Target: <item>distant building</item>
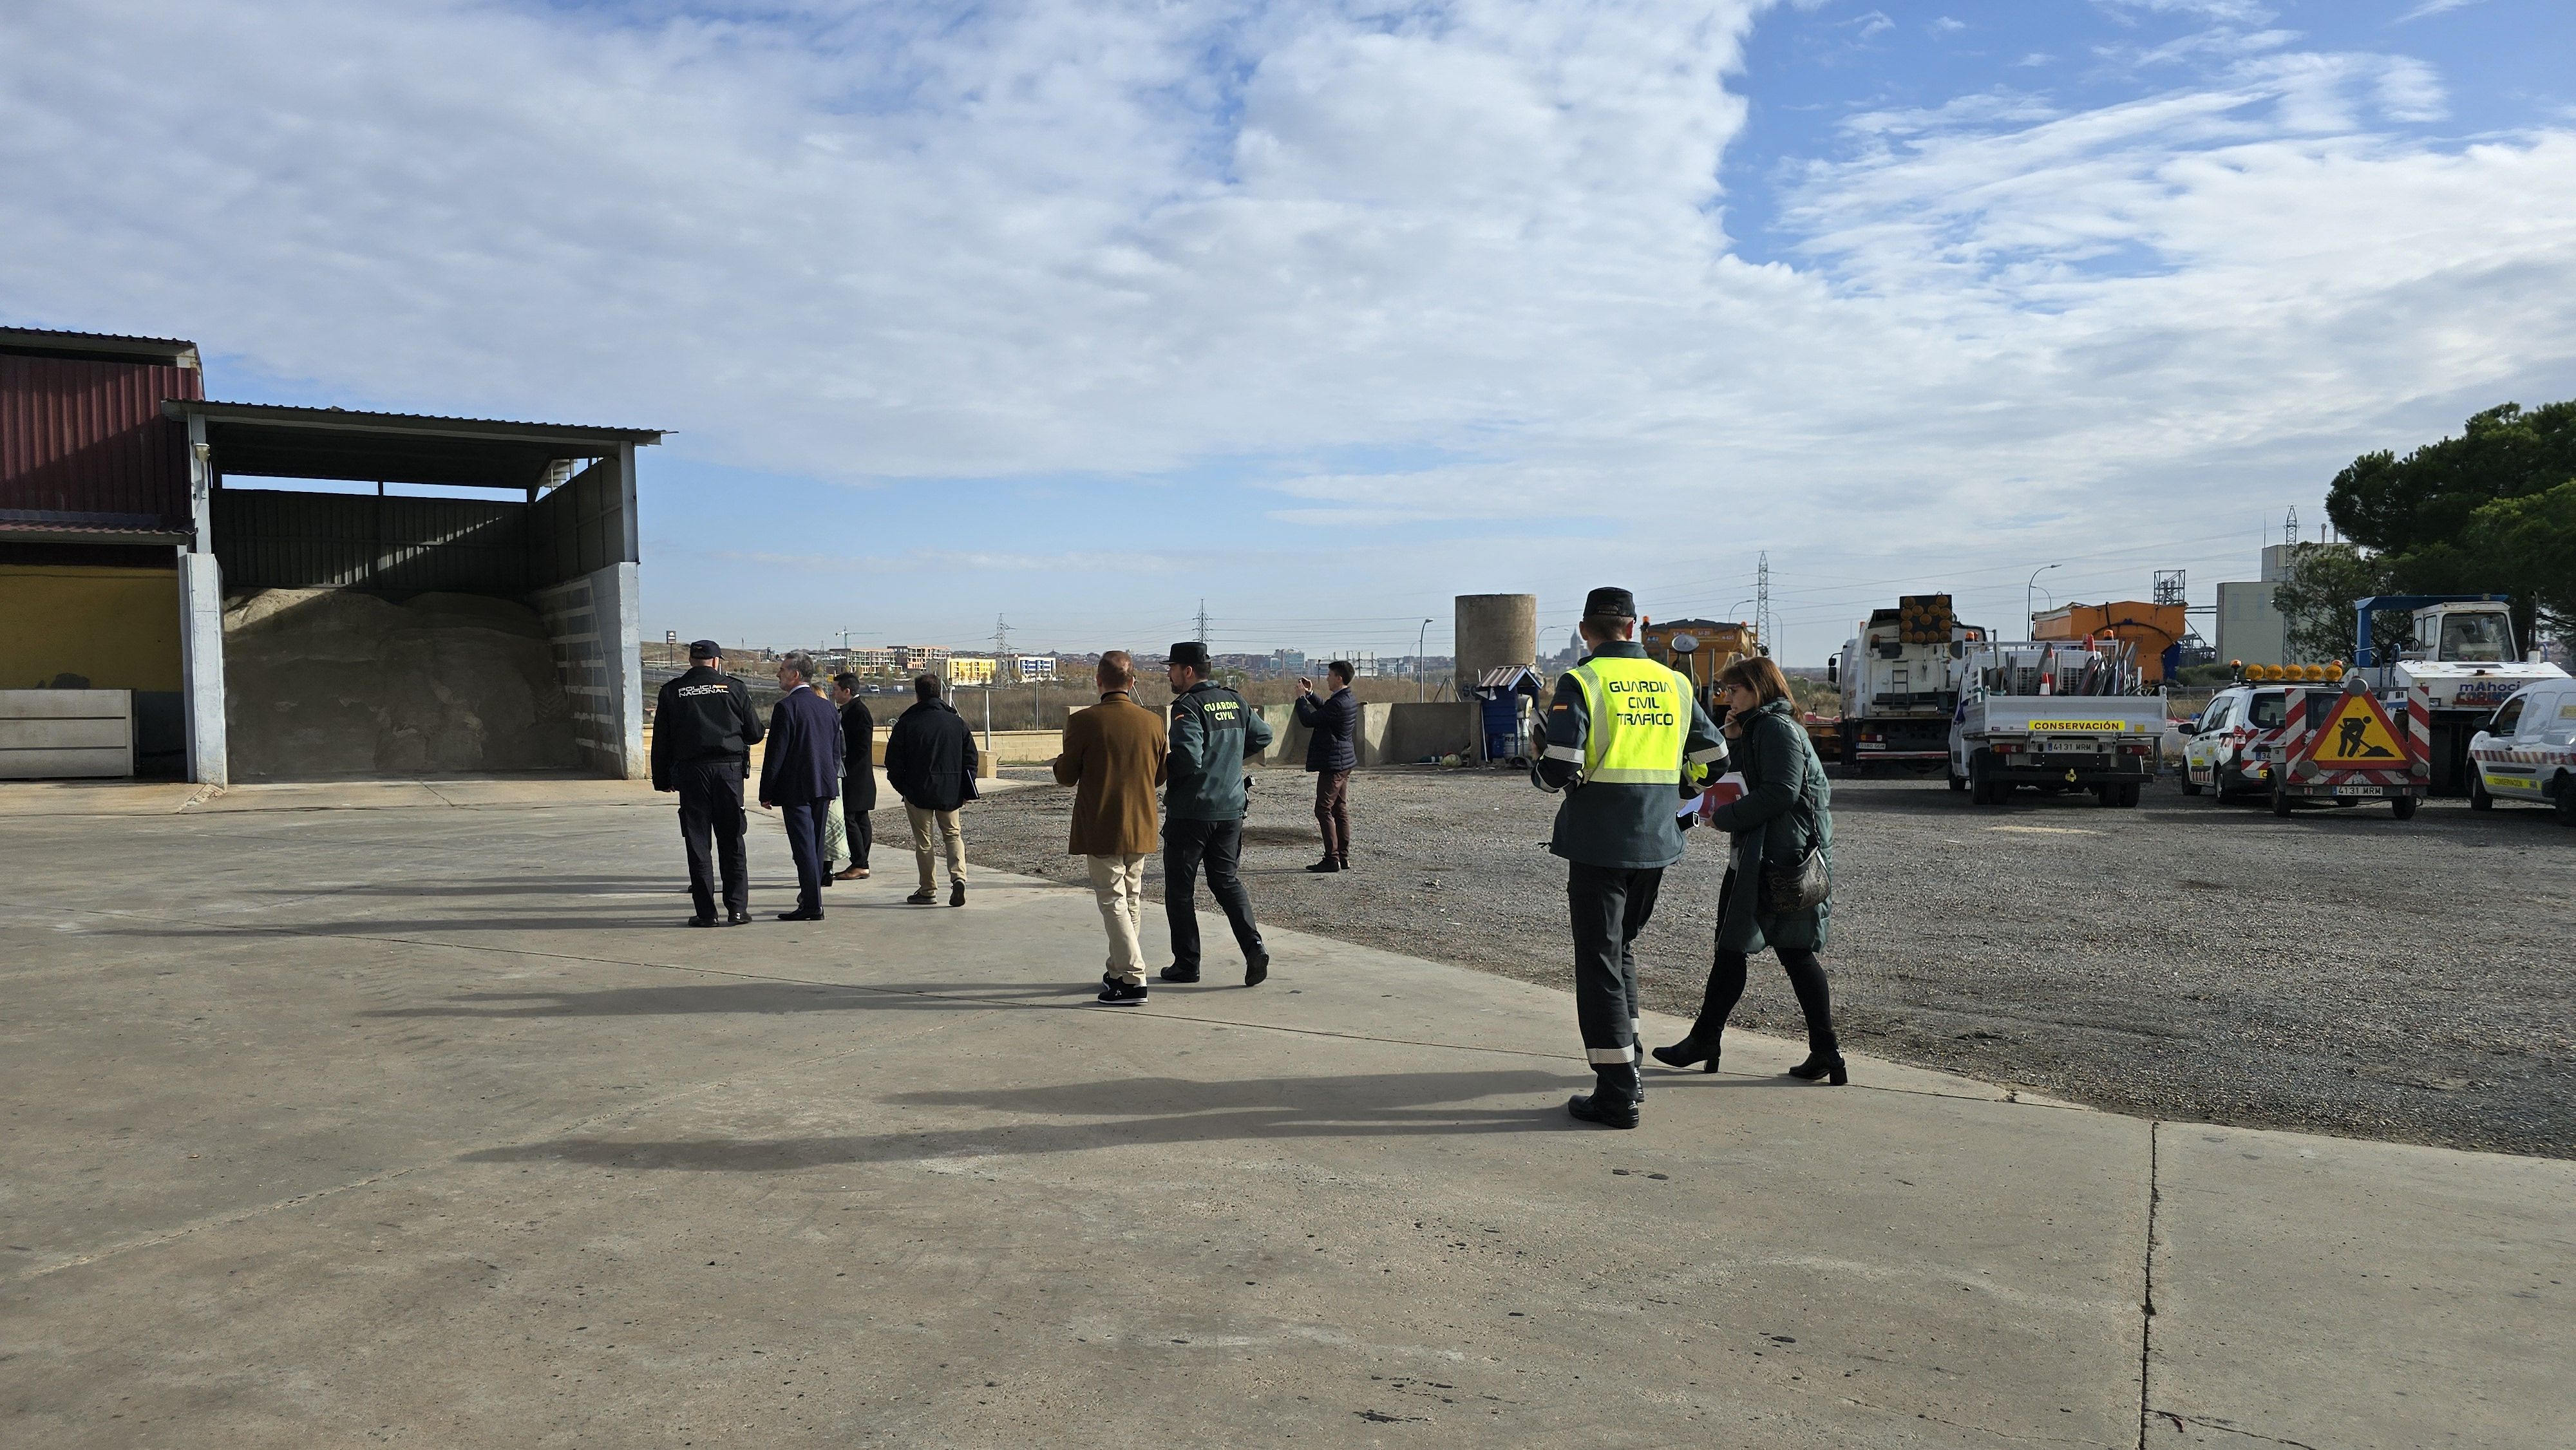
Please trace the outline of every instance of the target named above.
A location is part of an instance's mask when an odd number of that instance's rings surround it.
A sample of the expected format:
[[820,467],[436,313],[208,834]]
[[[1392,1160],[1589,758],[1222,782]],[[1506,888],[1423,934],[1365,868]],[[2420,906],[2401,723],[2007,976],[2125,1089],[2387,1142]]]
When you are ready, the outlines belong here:
[[2217,657],[2222,661],[2272,665],[2288,663],[2287,620],[2276,605],[2275,595],[2289,568],[2293,545],[2270,545],[2260,550],[2260,580],[2222,583],[2217,586]]
[[1054,655],[1022,655],[1015,660],[1016,676],[1023,681],[1050,680],[1057,678],[1058,664]]
[[940,667],[950,658],[950,649],[942,646],[898,646],[891,647],[897,671],[909,673],[940,673]]
[[992,686],[997,680],[997,660],[992,657],[948,655],[944,661],[944,678],[951,687],[974,686]]
[[1281,649],[1274,652],[1271,663],[1274,673],[1283,677],[1303,675],[1308,672],[1308,657],[1304,651]]
[[853,673],[872,676],[888,676],[898,673],[901,667],[897,650],[890,647],[853,648],[849,653],[849,667]]

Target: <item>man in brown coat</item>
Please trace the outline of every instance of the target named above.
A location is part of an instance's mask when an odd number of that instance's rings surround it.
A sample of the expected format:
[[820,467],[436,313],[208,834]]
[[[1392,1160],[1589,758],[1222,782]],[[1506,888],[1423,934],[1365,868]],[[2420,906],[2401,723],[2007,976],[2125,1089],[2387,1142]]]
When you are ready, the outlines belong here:
[[1102,703],[1071,714],[1064,731],[1062,752],[1052,763],[1057,782],[1076,787],[1068,852],[1087,857],[1090,877],[1109,937],[1109,959],[1098,1001],[1108,1005],[1136,1005],[1147,1000],[1141,937],[1143,864],[1159,843],[1156,791],[1164,781],[1168,741],[1162,715],[1138,705],[1132,699],[1133,661],[1125,650],[1104,653],[1095,673]]

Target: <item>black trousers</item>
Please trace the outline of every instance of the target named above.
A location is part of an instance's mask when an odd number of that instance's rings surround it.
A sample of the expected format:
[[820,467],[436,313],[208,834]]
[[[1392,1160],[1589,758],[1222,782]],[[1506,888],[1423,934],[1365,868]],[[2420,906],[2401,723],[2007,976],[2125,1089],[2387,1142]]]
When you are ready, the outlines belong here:
[[828,800],[779,804],[797,874],[798,886],[797,911],[820,912],[823,877],[827,864],[823,846],[824,819],[830,807]]
[[691,893],[697,916],[713,917],[717,912],[709,845],[712,834],[715,863],[720,865],[724,906],[729,913],[748,912],[748,884],[745,846],[744,765],[736,760],[716,759],[680,764],[673,773],[679,799],[678,812],[687,860]]
[[1242,821],[1169,820],[1164,827],[1164,898],[1175,967],[1195,971],[1201,964],[1201,940],[1195,909],[1195,885],[1202,865],[1205,869],[1210,892],[1225,913],[1237,944],[1248,960],[1263,949],[1248,895],[1239,874],[1242,834]]
[[1632,869],[1601,867],[1569,862],[1568,896],[1575,951],[1575,998],[1581,1036],[1601,1090],[1616,1096],[1632,1096],[1639,1084],[1636,1032],[1640,1010],[1633,943],[1651,918],[1664,868]]
[[[1790,981],[1805,1020],[1811,1050],[1837,1051],[1838,1043],[1832,1024],[1828,981],[1816,951],[1801,948],[1775,949]],[[1697,1043],[1715,1047],[1745,988],[1749,965],[1746,953],[1717,949],[1704,993],[1703,1006],[1689,1036]]]
[[875,804],[873,778],[844,777],[842,796],[845,828],[853,865],[862,869],[868,868],[873,837],[871,813]]

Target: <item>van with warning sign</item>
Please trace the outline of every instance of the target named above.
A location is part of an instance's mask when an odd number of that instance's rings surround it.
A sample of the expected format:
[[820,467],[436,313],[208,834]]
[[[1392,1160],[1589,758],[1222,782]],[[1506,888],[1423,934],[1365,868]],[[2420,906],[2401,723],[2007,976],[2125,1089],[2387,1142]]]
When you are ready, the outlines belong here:
[[2294,687],[2287,691],[2277,763],[2271,773],[2270,803],[2275,816],[2289,816],[2299,802],[2347,805],[2385,799],[2398,820],[2410,819],[2431,789],[2431,720],[2422,702],[2401,692],[2385,700],[2371,693],[2365,677],[2356,671],[2337,685]]
[[2474,810],[2491,810],[2497,800],[2517,800],[2552,806],[2561,825],[2576,826],[2576,679],[2554,679],[2525,686],[2504,703],[2487,727],[2473,737],[2468,751],[2473,771],[2469,802]]

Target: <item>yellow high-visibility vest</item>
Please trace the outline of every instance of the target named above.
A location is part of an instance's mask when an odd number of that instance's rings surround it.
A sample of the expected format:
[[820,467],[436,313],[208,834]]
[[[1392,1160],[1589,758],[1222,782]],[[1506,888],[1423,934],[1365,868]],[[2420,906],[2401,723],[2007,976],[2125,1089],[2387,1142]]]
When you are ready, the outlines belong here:
[[1677,787],[1684,776],[1683,753],[1691,720],[1692,696],[1689,684],[1670,669],[1650,659],[1616,656],[1592,658],[1570,671],[1582,689],[1589,723],[1584,751],[1584,779],[1590,783],[1652,784]]

